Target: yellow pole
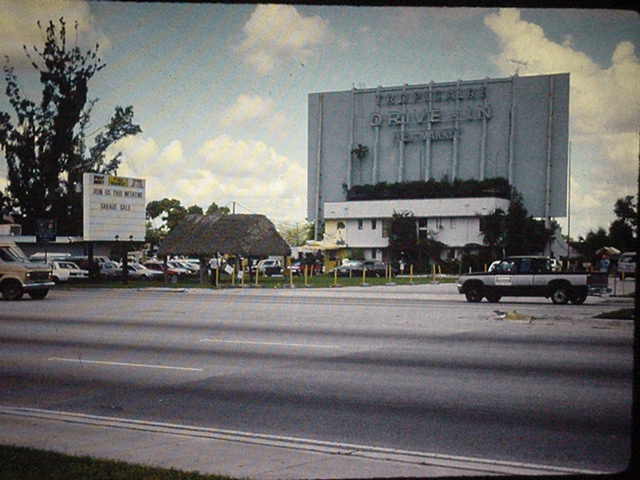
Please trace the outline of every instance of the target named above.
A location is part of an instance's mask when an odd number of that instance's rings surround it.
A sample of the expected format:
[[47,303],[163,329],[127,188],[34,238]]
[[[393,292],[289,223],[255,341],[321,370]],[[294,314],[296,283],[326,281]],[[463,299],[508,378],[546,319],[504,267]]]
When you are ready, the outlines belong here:
[[259,270],[256,264],[255,275],[255,286],[258,287],[259,285]]
[[366,285],[366,268],[363,264],[362,281],[362,285]]
[[305,264],[304,269],[304,284],[306,288],[308,285],[308,265]]
[[334,268],[334,287],[338,286],[337,285],[337,268]]
[[487,265],[485,262],[484,267],[484,272],[487,272]]
[[236,276],[235,266],[236,265],[232,266],[232,286],[235,286]]
[[218,260],[217,267],[215,273],[215,280],[216,288],[218,288],[220,279],[219,277],[220,273],[219,262]]
[[410,266],[410,283],[413,283],[413,267],[414,267],[412,263]]
[[290,261],[289,269],[289,273],[290,287],[293,288],[293,272],[291,267],[291,263]]

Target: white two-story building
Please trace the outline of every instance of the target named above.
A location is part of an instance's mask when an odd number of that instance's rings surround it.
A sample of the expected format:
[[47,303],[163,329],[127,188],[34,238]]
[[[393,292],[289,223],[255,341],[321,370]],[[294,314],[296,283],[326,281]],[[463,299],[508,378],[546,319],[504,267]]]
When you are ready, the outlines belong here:
[[484,244],[480,229],[480,217],[492,213],[497,209],[508,210],[510,200],[494,197],[471,198],[406,199],[335,202],[324,203],[325,221],[325,241],[349,249],[362,249],[365,259],[387,259],[386,250],[389,246],[389,236],[391,223],[394,213],[409,212],[415,217],[418,238],[431,238],[448,246],[448,257],[458,257],[463,247],[469,244]]

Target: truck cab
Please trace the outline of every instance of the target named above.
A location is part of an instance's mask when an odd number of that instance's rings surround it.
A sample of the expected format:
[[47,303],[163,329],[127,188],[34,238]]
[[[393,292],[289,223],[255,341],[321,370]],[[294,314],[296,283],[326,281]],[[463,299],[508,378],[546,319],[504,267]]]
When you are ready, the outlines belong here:
[[14,242],[0,240],[0,291],[4,300],[18,300],[27,292],[32,299],[44,299],[48,293],[49,289],[55,285],[51,277],[51,268],[45,264],[38,264],[30,262],[23,252]]

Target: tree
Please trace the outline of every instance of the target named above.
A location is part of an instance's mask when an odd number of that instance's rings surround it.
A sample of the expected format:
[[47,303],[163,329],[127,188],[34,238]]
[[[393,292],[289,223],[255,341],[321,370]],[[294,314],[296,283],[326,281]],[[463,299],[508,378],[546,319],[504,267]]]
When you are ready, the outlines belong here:
[[206,212],[207,215],[216,214],[220,213],[218,214],[226,215],[230,213],[230,209],[228,207],[224,206],[221,207],[216,204],[216,202],[212,202],[207,209]]
[[510,255],[529,254],[543,251],[547,243],[553,238],[554,228],[549,229],[545,227],[544,221],[535,219],[528,214],[520,194],[513,189],[509,206],[506,213],[499,209],[482,218],[480,224],[480,229],[485,244],[492,249],[493,258],[502,254]]
[[25,53],[40,77],[42,96],[38,103],[26,98],[21,91],[14,69],[6,58],[4,69],[6,93],[15,114],[14,119],[8,112],[0,112],[0,144],[7,162],[9,183],[7,192],[15,203],[13,213],[22,225],[24,234],[33,234],[37,217],[57,219],[59,232],[72,235],[80,234],[82,229],[81,185],[83,172],[115,174],[120,163],[121,153],[107,158],[108,147],[128,135],[134,135],[141,132],[140,127],[133,123],[133,108],[117,106],[111,120],[96,137],[93,147],[87,147],[87,128],[90,122],[91,112],[98,100],[88,98],[88,81],[107,65],[98,57],[99,45],[83,53],[78,45],[71,47],[67,45],[65,20],[60,17],[58,28],[51,20],[44,33],[44,48],[33,47],[33,53],[24,45]]
[[277,225],[277,230],[280,234],[290,246],[303,246],[307,240],[313,239],[313,234],[314,224],[309,222],[295,222],[293,223],[281,223]]
[[161,229],[169,233],[184,217],[187,213],[187,209],[181,205],[180,200],[173,198],[164,198],[161,200],[155,200],[148,203],[146,207],[146,216],[147,220],[153,220],[159,217],[163,222]]
[[186,214],[196,214],[203,215],[203,210],[200,206],[196,205],[192,205],[186,209]]

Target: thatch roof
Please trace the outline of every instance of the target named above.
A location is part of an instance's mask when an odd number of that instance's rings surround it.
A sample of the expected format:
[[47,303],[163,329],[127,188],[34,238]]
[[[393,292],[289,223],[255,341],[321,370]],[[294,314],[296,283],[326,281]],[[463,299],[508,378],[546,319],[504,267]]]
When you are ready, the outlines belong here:
[[262,257],[272,255],[288,256],[291,252],[290,247],[280,235],[271,221],[264,215],[233,214],[227,215],[202,215],[192,214],[185,217],[167,236],[160,244],[158,255],[183,255],[213,257],[216,253],[240,255],[246,257]]

